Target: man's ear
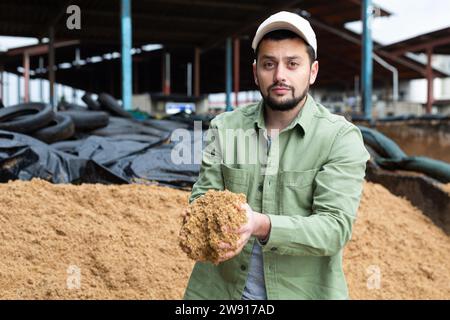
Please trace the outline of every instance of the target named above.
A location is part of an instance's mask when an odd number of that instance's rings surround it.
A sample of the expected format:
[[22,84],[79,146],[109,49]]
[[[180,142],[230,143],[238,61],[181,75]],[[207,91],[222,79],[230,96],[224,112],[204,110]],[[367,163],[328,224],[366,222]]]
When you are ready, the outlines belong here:
[[319,64],[317,60],[316,61],[315,60],[311,66],[310,78],[309,81],[310,85],[314,84],[314,83],[316,80],[318,74],[319,68]]
[[254,80],[256,85],[259,87],[258,78],[257,80],[256,65],[256,61],[255,59],[252,65],[253,69]]

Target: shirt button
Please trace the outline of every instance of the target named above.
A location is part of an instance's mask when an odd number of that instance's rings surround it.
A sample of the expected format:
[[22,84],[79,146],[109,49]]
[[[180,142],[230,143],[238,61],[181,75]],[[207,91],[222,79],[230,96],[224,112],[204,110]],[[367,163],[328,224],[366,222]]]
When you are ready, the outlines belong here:
[[277,249],[276,247],[273,247],[269,250],[274,251],[278,250]]
[[258,191],[261,192],[263,191],[263,186],[261,183],[258,187]]
[[247,267],[245,265],[241,265],[241,269],[242,271],[246,271]]

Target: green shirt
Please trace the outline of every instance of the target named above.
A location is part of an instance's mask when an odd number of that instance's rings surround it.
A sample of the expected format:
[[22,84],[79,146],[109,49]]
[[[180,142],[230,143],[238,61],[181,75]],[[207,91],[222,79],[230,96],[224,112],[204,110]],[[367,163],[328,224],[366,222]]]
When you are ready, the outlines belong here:
[[[343,117],[332,114],[309,95],[306,102],[296,118],[272,140],[272,146],[267,150],[263,103],[258,103],[221,114],[212,121],[206,138],[214,142],[204,149],[199,177],[193,188],[190,201],[204,194],[208,189],[227,190],[246,194],[248,203],[254,211],[267,214],[271,222],[271,231],[268,241],[263,247],[264,276],[268,299],[348,299],[348,290],[342,267],[343,246],[349,241],[360,200],[366,164],[369,156],[358,128]],[[210,263],[196,262],[185,293],[185,299],[240,299],[245,286],[252,248],[256,239],[252,237],[239,255],[216,266]],[[257,153],[257,161],[252,160]]]

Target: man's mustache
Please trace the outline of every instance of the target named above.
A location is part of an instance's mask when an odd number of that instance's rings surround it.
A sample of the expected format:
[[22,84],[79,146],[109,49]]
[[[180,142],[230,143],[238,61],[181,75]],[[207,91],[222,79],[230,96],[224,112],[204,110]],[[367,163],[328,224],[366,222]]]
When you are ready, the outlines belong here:
[[293,90],[293,87],[291,86],[286,85],[278,83],[275,83],[268,87],[268,90],[270,90],[276,87],[281,88],[285,88]]

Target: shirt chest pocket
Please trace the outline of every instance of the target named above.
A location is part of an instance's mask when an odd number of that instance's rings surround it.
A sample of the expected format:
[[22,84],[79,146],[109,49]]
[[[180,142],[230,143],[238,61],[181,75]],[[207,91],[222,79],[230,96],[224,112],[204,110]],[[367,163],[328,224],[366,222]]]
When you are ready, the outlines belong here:
[[314,188],[314,179],[319,169],[310,169],[312,170],[300,171],[282,171],[280,174],[280,214],[287,215],[298,215],[309,216],[311,212]]
[[225,189],[235,193],[243,193],[247,195],[249,183],[250,175],[251,174],[244,169],[233,168],[227,165],[222,164],[221,166],[224,184]]

